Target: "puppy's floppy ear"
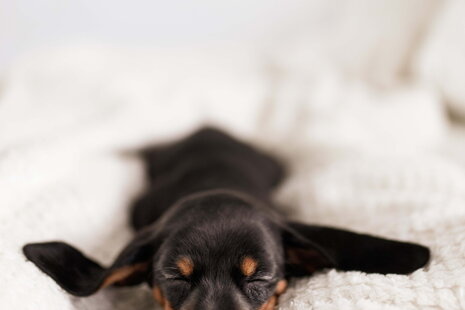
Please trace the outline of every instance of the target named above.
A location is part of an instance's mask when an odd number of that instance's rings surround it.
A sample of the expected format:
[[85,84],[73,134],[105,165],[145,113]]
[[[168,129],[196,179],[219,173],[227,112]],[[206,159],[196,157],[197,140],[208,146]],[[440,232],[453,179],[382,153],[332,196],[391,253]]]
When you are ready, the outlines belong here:
[[326,268],[334,268],[347,271],[361,271],[369,273],[394,274],[408,274],[422,267],[428,262],[430,255],[429,249],[423,246],[411,243],[395,241],[333,228],[308,225],[292,222],[287,225],[283,235],[284,248],[286,253],[287,272],[291,276],[300,276],[307,275],[319,269]]
[[53,242],[28,244],[23,247],[23,251],[26,257],[45,273],[55,280],[57,284],[69,293],[78,296],[88,296],[94,293],[100,289],[112,285],[133,285],[141,283],[146,280],[150,266],[150,260],[154,254],[158,246],[156,238],[152,237],[150,233],[146,231],[139,234],[120,254],[109,268],[105,268],[82,254],[81,252],[69,245],[61,242]]

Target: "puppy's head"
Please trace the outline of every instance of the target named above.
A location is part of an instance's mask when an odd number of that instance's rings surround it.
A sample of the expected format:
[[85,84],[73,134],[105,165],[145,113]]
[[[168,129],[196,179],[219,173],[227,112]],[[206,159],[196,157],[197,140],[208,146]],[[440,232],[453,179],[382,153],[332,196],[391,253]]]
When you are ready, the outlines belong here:
[[[170,232],[153,258],[153,281],[155,297],[163,304],[176,309],[265,309],[274,305],[275,297],[284,291],[285,283],[284,255],[281,238],[281,231],[271,218],[265,215],[255,207],[255,203],[232,193],[220,193],[194,196],[180,204],[166,224],[170,228]],[[182,218],[181,222],[175,218]]]
[[59,242],[25,245],[24,250],[26,256],[68,292],[78,296],[88,296],[105,287],[112,285],[132,285],[146,282],[151,286],[154,298],[166,309],[205,309],[272,310],[278,297],[285,291],[288,276],[307,276],[317,270],[334,267],[344,270],[355,270],[384,273],[409,273],[425,264],[429,256],[428,250],[422,246],[392,241],[335,229],[285,222],[275,215],[269,213],[256,202],[237,193],[220,191],[191,196],[177,204],[160,221],[140,232],[136,237],[121,253],[109,268],[104,268],[69,245]]

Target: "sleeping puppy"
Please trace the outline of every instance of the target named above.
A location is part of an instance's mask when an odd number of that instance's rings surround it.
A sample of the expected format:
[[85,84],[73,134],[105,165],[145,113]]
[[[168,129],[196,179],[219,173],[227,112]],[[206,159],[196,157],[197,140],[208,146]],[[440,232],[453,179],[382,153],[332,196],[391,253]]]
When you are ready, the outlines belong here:
[[165,309],[182,310],[198,309],[273,310],[279,295],[285,291],[288,278],[307,276],[319,270],[331,268],[347,271],[354,270],[371,273],[408,274],[424,266],[429,261],[429,249],[420,245],[389,240],[339,229],[291,222],[275,211],[270,198],[271,191],[283,180],[284,167],[274,158],[215,129],[205,128],[182,140],[171,144],[147,149],[141,153],[147,167],[149,188],[134,204],[131,216],[132,225],[138,233],[109,267],[103,267],[68,244],[61,242],[29,244],[23,248],[26,257],[52,278],[66,291],[77,296],[88,296],[106,287],[132,285],[146,282],[151,287],[154,297]]

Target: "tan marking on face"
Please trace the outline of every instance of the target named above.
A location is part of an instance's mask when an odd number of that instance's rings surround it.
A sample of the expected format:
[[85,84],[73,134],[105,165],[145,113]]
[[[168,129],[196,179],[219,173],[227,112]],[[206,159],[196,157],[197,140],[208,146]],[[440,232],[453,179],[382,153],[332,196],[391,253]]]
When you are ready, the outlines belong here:
[[254,259],[248,256],[243,259],[243,260],[240,267],[241,267],[241,271],[245,276],[249,276],[253,275],[256,271],[258,264],[258,262]]
[[155,286],[152,291],[152,294],[154,298],[163,308],[163,310],[174,310],[166,299],[158,286]]
[[162,306],[164,305],[165,301],[164,297],[159,287],[157,286],[155,286],[152,291],[153,296],[156,301]]
[[280,280],[277,284],[275,289],[275,293],[266,303],[261,306],[259,310],[273,310],[276,305],[278,301],[278,297],[283,293],[284,293],[287,288],[287,281],[285,280]]
[[173,310],[173,309],[170,305],[168,301],[167,302],[165,298],[164,310]]
[[183,276],[187,277],[191,275],[192,275],[194,269],[194,265],[191,259],[187,257],[181,257],[176,263],[176,264],[179,269],[179,270]]
[[149,264],[145,263],[140,263],[135,265],[127,266],[123,267],[116,270],[110,275],[105,279],[100,288],[104,288],[114,284],[125,279],[129,277],[133,274],[137,272],[141,272],[145,270]]
[[273,310],[277,302],[277,298],[276,296],[272,296],[259,310]]
[[284,293],[287,288],[287,281],[285,280],[280,280],[277,284],[275,291],[275,294],[278,296]]

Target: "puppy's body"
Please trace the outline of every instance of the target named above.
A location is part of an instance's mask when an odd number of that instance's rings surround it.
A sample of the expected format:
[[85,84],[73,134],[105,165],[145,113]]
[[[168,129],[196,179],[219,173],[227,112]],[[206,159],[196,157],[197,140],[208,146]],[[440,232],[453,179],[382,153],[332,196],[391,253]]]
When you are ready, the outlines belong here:
[[155,298],[167,309],[212,309],[271,310],[280,294],[285,290],[287,278],[309,275],[315,271],[326,268],[337,268],[341,270],[358,270],[368,272],[407,274],[425,265],[429,257],[429,250],[416,244],[393,241],[332,228],[313,226],[289,222],[273,209],[270,194],[283,178],[284,169],[277,160],[217,130],[204,129],[178,142],[145,150],[142,155],[147,165],[149,188],[133,206],[131,221],[138,234],[116,259],[112,266],[104,268],[68,245],[58,242],[26,245],[24,250],[27,257],[52,278],[63,288],[74,295],[87,296],[104,287],[111,285],[128,285],[146,282],[152,287]]
[[147,167],[147,173],[150,184],[148,192],[135,203],[132,215],[132,224],[137,230],[155,221],[177,201],[191,194],[220,189],[233,190],[249,195],[263,201],[269,201],[270,192],[283,178],[284,170],[279,162],[267,155],[263,154],[219,131],[206,128],[179,142],[162,147],[157,147],[145,150],[143,154]]

